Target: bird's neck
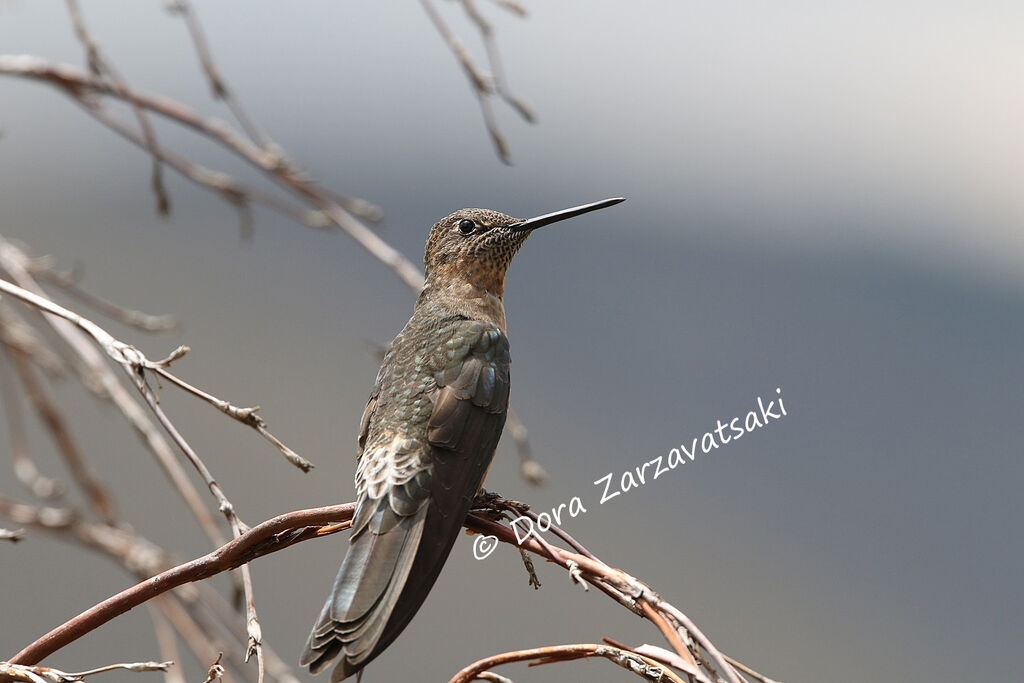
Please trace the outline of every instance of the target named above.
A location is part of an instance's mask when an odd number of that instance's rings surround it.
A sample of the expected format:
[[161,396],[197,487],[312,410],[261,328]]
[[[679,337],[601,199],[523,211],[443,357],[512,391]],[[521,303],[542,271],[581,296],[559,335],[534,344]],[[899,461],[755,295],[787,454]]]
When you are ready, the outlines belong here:
[[493,322],[502,332],[506,332],[506,323],[502,297],[502,288],[485,287],[461,278],[450,278],[442,280],[428,277],[426,284],[420,294],[416,305],[417,311],[431,311],[464,316],[471,319]]

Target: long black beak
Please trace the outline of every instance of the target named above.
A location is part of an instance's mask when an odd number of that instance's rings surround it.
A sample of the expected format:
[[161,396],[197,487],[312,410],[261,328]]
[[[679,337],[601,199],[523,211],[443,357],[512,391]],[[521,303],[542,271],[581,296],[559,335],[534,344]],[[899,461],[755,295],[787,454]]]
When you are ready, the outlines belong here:
[[593,211],[609,207],[625,201],[625,197],[617,197],[562,210],[532,218],[527,219],[511,225],[507,228],[514,231],[525,231],[532,230],[560,221],[568,219]]

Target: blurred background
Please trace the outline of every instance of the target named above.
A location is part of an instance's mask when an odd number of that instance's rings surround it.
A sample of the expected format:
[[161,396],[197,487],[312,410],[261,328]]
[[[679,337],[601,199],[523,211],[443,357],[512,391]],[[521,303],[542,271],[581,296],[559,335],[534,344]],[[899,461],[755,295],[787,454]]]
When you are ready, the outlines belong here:
[[[487,3],[511,86],[539,113],[532,127],[496,102],[515,165],[497,160],[465,76],[419,5],[362,2],[285,4],[208,2],[197,8],[222,73],[255,118],[321,185],[379,203],[386,212],[379,234],[419,264],[429,226],[456,208],[478,205],[524,217],[620,194],[627,203],[534,234],[511,268],[505,296],[513,358],[512,399],[550,481],[538,490],[519,478],[516,451],[505,435],[487,487],[545,510],[580,495],[588,513],[562,525],[604,560],[643,579],[690,616],[723,651],[782,682],[1009,680],[1020,675],[1014,654],[1024,636],[1021,523],[1024,310],[1024,7],[1018,2],[900,2],[531,3],[525,20]],[[272,431],[317,466],[308,476],[287,465],[270,445],[205,405],[165,387],[162,404],[210,466],[245,521],[352,499],[356,430],[378,363],[371,346],[387,344],[411,314],[414,295],[344,234],[314,231],[257,209],[254,239],[243,241],[233,208],[168,171],[171,217],[155,216],[148,156],[101,127],[51,86],[0,76],[0,219],[3,234],[84,270],[86,288],[131,307],[178,316],[181,330],[155,338],[109,323],[108,329],[156,359],[183,342],[193,351],[174,366],[180,376],[240,405],[260,404]],[[478,562],[463,538],[421,612],[391,649],[368,668],[365,681],[443,681],[474,659],[505,650],[612,638],[631,644],[663,642],[656,630],[597,593],[572,587],[564,571],[538,563],[542,589],[529,588],[518,554],[507,546]],[[9,656],[42,633],[133,582],[106,559],[36,533],[0,551],[0,655]],[[120,415],[67,382],[55,387],[75,435],[138,531],[188,559],[209,546]],[[230,117],[210,96],[183,24],[160,4],[85,1],[83,15],[108,56],[133,86],[181,100],[210,115]],[[265,641],[294,663],[345,552],[345,538],[337,536],[262,558],[251,567]],[[781,387],[789,416],[602,505],[594,481],[655,458],[751,408]],[[61,2],[0,1],[0,52],[83,64]],[[148,617],[135,609],[45,662],[67,670],[159,657]],[[625,681],[630,675],[605,661],[498,669],[518,681]],[[260,177],[200,139],[158,120],[159,139],[190,158],[259,185]],[[486,63],[479,37],[452,3],[438,5],[481,65]],[[33,428],[30,443],[45,472],[67,478],[43,430]],[[10,474],[3,473],[0,494],[26,498]],[[208,664],[185,659],[187,679],[201,681]],[[108,681],[156,675],[113,673]]]

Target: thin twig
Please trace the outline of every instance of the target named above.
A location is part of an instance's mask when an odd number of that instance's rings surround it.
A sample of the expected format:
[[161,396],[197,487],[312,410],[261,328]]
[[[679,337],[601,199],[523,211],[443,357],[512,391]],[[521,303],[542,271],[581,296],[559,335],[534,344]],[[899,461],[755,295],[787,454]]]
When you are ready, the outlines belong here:
[[475,0],[460,0],[465,12],[470,19],[477,27],[482,36],[492,73],[494,90],[511,106],[528,122],[533,123],[536,119],[536,115],[532,108],[521,98],[512,93],[508,85],[501,58],[492,27],[476,6]]
[[33,362],[51,376],[56,377],[63,377],[67,372],[68,368],[61,356],[45,346],[36,331],[11,308],[11,307],[5,306],[0,309],[0,341],[7,345],[15,348],[31,358]]
[[[108,75],[113,87],[123,94],[129,93],[129,86],[114,65],[103,56],[87,28],[76,0],[65,0],[74,31],[86,52],[86,61],[93,74],[99,78]],[[156,197],[157,212],[161,215],[168,215],[170,211],[170,201],[163,182],[161,160],[154,130],[147,114],[139,105],[132,103],[133,112],[138,122],[145,144],[152,157],[151,185]]]
[[520,17],[527,17],[527,12],[524,6],[515,0],[492,0],[494,4],[507,10]]
[[[137,403],[113,374],[103,357],[89,341],[86,335],[75,323],[60,316],[44,316],[38,306],[30,306],[31,310],[40,314],[53,330],[73,351],[85,370],[82,376],[83,384],[95,393],[112,401],[141,438],[214,546],[223,545],[226,540],[206,508],[170,446]],[[60,310],[66,310],[49,301],[29,273],[26,266],[30,259],[19,249],[9,242],[0,239],[0,268],[21,285],[21,290]]]
[[81,672],[65,672],[51,667],[29,666],[0,661],[0,675],[16,680],[32,683],[70,683],[78,681],[87,676],[108,672],[114,670],[126,670],[135,672],[164,671],[174,663],[170,661],[162,662],[142,662],[113,664]]
[[[171,589],[186,583],[202,580],[219,573],[240,567],[257,558],[269,553],[278,551],[302,541],[334,533],[349,525],[339,523],[350,521],[355,509],[355,503],[345,504],[292,512],[276,517],[250,529],[217,550],[146,580],[94,606],[38,639],[11,659],[12,663],[32,665],[117,616]],[[329,529],[321,529],[318,525],[333,524]]]
[[[159,600],[148,605],[148,611],[152,620],[160,656],[166,661],[181,661],[176,635],[171,623],[159,607]],[[168,668],[165,672],[164,679],[165,683],[186,683],[185,679],[180,668]]]
[[740,662],[724,654],[725,658],[732,666],[751,677],[763,683],[780,683],[754,670]]
[[575,579],[585,581],[595,586],[609,588],[605,592],[622,605],[643,616],[643,610],[638,603],[643,600],[657,609],[662,615],[673,619],[690,633],[694,639],[708,654],[715,666],[716,673],[730,683],[740,683],[739,676],[705,635],[675,607],[664,601],[648,586],[630,575],[584,555],[553,547],[541,537],[535,534],[519,543],[514,531],[508,527],[471,513],[465,523],[466,527],[476,532],[495,536],[501,541],[523,547],[531,551],[545,556],[569,571],[571,575],[575,572]]
[[24,392],[46,428],[75,481],[82,490],[91,506],[98,516],[105,521],[110,522],[114,519],[115,509],[113,501],[103,485],[82,456],[80,450],[59,410],[47,393],[28,358],[19,351],[8,348]]
[[570,661],[592,657],[604,658],[633,673],[649,681],[671,681],[675,683],[685,683],[682,678],[664,664],[648,657],[607,645],[597,644],[573,644],[567,645],[548,646],[530,649],[507,652],[481,659],[465,667],[452,677],[449,683],[468,683],[479,678],[481,674],[497,666],[517,662],[533,660],[531,666]]
[[184,105],[166,98],[135,92],[124,93],[70,65],[56,65],[28,55],[0,55],[0,73],[49,82],[56,86],[100,121],[137,145],[145,143],[139,135],[90,101],[83,93],[92,92],[129,100],[164,117],[189,128],[226,147],[240,158],[266,173],[273,180],[315,207],[315,212],[298,209],[285,200],[246,188],[226,175],[208,170],[161,150],[163,161],[192,181],[219,193],[226,199],[236,203],[258,202],[313,227],[338,226],[375,258],[388,267],[413,291],[418,292],[423,286],[423,276],[418,267],[383,240],[334,199],[331,193],[322,191],[288,160],[277,154],[272,154],[252,143],[224,122],[205,119]]
[[673,646],[674,652],[695,669],[697,668],[697,664],[676,631],[672,628],[661,614],[645,601],[639,601],[639,605],[646,617],[656,625],[666,639]]
[[210,85],[214,98],[223,100],[252,141],[268,150],[273,147],[273,143],[258,127],[229,88],[216,66],[205,34],[194,10],[188,0],[172,0],[166,5],[170,12],[180,14],[184,20],[202,69]]
[[[4,351],[0,355],[0,397],[4,406],[14,472],[19,482],[36,497],[49,500],[59,497],[63,491],[63,486],[56,480],[42,475],[31,456],[21,408],[21,398],[14,386],[14,379],[9,366],[13,362],[6,337],[0,337]],[[0,319],[0,325],[5,323]]]
[[[214,660],[223,644],[194,620],[183,601],[182,592],[180,588],[159,597],[147,604],[155,604],[163,616],[173,627],[195,659],[199,662],[208,662]],[[255,683],[255,677],[246,680],[251,680]],[[238,669],[241,674],[243,669]]]
[[180,346],[165,359],[158,362],[144,361],[143,366],[187,392],[212,405],[226,415],[252,428],[280,450],[288,462],[305,472],[310,471],[314,466],[311,462],[300,456],[284,444],[267,430],[265,420],[257,413],[259,406],[240,408],[224,400],[210,394],[182,380],[167,370],[170,363],[180,358],[191,349],[186,346]]
[[508,144],[498,126],[490,105],[490,98],[494,91],[491,79],[476,66],[462,42],[447,24],[431,0],[421,0],[421,4],[433,24],[463,69],[478,100],[484,122],[497,154],[503,163],[512,164]]
[[153,315],[124,307],[82,289],[79,285],[80,273],[77,269],[69,273],[59,273],[47,264],[33,264],[28,270],[39,279],[57,286],[82,303],[94,309],[106,317],[138,330],[146,332],[163,332],[177,329],[178,325],[175,319],[169,315]]

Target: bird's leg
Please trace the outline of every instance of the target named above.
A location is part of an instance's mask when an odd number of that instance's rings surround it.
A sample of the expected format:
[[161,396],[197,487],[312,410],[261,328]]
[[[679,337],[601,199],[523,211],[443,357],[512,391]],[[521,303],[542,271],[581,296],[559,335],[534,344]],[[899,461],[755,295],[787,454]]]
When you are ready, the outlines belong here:
[[[475,497],[471,507],[471,512],[494,521],[503,520],[512,521],[509,512],[515,512],[518,516],[529,510],[529,505],[522,502],[504,498],[499,494],[485,490],[481,487]],[[529,585],[537,589],[541,585],[531,558],[522,548],[518,547],[523,562],[529,578]]]

